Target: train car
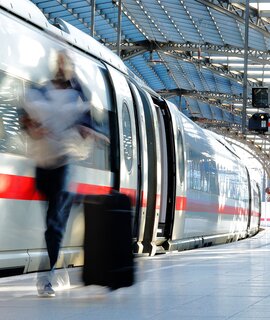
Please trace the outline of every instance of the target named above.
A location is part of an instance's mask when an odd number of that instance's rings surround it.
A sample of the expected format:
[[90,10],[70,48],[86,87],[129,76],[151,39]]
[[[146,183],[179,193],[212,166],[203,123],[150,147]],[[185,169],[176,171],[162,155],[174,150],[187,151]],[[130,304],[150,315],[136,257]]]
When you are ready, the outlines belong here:
[[[36,6],[28,0],[0,0],[0,153],[0,275],[25,273],[40,270],[40,262],[44,260],[48,264],[44,236],[44,209],[45,201],[35,189],[34,164],[29,155],[29,139],[20,128],[19,113],[23,102],[25,91],[29,85],[42,83],[52,77],[51,63],[57,51],[65,49],[70,52],[79,78],[85,91],[92,103],[91,113],[97,127],[110,138],[110,144],[100,141],[93,141],[87,145],[89,157],[73,164],[73,182],[70,189],[79,194],[106,194],[113,188],[129,195],[133,205],[133,233],[134,253],[149,255],[170,251],[190,249],[233,241],[254,234],[259,231],[260,211],[260,194],[257,184],[251,181],[247,170],[234,151],[221,137],[201,128],[181,113],[177,107],[151,90],[126,67],[119,57],[89,36],[62,20],[57,18],[55,25],[50,24]],[[83,250],[82,246],[84,231],[82,204],[75,204],[70,216],[57,267],[83,265]]]

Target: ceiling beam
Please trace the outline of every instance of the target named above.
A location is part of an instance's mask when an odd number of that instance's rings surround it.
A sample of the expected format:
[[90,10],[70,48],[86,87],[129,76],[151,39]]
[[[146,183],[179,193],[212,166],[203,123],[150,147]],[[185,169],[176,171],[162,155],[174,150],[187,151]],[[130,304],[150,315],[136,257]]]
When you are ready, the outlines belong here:
[[[140,42],[128,42],[120,44],[123,51],[122,59],[129,59],[130,54],[134,51],[143,50],[154,51],[152,50],[167,52],[173,51],[176,52],[189,52],[197,54],[200,49],[202,58],[206,54],[211,54],[230,57],[235,57],[244,59],[244,49],[240,47],[237,47],[229,45],[221,46],[223,45],[216,45],[208,43],[204,43],[200,44],[187,42],[188,43],[166,42],[167,43],[161,42],[145,40]],[[262,65],[266,64],[270,64],[270,50],[262,51],[263,50],[248,49],[248,56],[249,60],[253,61]],[[107,43],[107,46],[111,49],[115,49],[116,43]]]
[[232,95],[223,93],[207,91],[201,91],[199,92],[195,90],[189,90],[177,88],[174,89],[164,90],[157,91],[157,93],[167,98],[167,97],[176,96],[204,97],[210,99],[221,99],[225,100],[225,99],[239,102],[242,101],[242,97],[237,95]]

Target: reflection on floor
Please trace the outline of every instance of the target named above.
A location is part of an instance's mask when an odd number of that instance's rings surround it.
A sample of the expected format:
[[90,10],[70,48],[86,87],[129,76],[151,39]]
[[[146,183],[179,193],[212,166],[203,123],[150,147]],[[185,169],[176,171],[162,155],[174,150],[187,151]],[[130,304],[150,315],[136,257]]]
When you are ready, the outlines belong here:
[[84,287],[81,282],[81,268],[62,270],[57,271],[58,286],[55,298],[41,298],[37,296],[35,284],[37,275],[31,274],[0,279],[0,319],[11,320],[25,319],[52,320],[82,320],[87,319],[114,320],[139,320],[143,319],[160,320],[178,319],[185,320],[205,320],[214,319],[218,320],[269,319],[270,309],[270,229],[265,229],[252,238],[229,244],[189,251],[136,259],[136,282],[134,286],[110,292],[105,288],[94,286]]

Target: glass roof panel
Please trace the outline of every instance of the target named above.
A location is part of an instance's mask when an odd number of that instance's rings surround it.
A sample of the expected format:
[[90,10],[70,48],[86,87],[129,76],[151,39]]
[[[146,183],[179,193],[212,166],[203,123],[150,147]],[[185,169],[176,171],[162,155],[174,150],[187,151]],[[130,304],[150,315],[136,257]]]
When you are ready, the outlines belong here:
[[200,109],[199,105],[197,101],[188,97],[185,97],[186,101],[186,105],[190,112],[192,117],[200,118],[204,116],[203,115]]
[[201,110],[203,110],[203,114],[205,118],[209,119],[213,119],[213,115],[211,111],[211,109],[209,105],[209,104],[206,103],[201,101],[198,101],[199,105]]
[[186,5],[194,21],[197,26],[199,31],[202,35],[203,39],[203,42],[206,42],[218,44],[223,44],[219,29],[218,29],[212,16],[211,17],[211,12],[203,5],[196,1],[186,1]]
[[[249,37],[248,46],[251,48],[258,50],[268,50],[266,46],[265,37],[258,31],[251,28],[249,30]],[[245,26],[242,24],[239,25],[239,26],[243,35],[245,32]],[[270,37],[270,34],[269,35]]]
[[216,22],[217,26],[219,30],[224,43],[238,47],[243,47],[244,43],[243,40],[243,36],[240,31],[239,29],[238,22],[234,19],[215,10],[211,9],[209,9]]
[[215,106],[211,105],[211,109],[214,115],[214,117],[216,120],[223,121],[223,116],[222,109],[219,108]]

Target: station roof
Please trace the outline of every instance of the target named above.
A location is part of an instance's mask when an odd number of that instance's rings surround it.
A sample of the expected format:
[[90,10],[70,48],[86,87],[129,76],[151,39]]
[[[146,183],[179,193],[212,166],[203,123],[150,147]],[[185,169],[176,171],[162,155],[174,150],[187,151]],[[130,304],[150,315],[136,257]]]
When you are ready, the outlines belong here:
[[[93,34],[95,39],[119,54],[126,65],[130,69],[150,87],[174,103],[188,116],[201,125],[214,131],[228,135],[249,144],[263,162],[270,162],[269,153],[270,145],[268,136],[246,131],[243,125],[242,117],[250,117],[253,113],[261,111],[268,113],[268,109],[259,110],[252,107],[252,87],[268,87],[270,83],[270,1],[262,0],[235,0],[229,1],[215,0],[31,0],[43,13],[50,22],[54,23],[56,18],[60,18],[84,32],[88,34]],[[248,12],[248,28],[246,28],[245,17]],[[244,39],[248,31],[248,42]],[[245,58],[247,72],[245,72]],[[243,111],[243,104],[247,105]],[[121,20],[121,28],[118,27]]]

